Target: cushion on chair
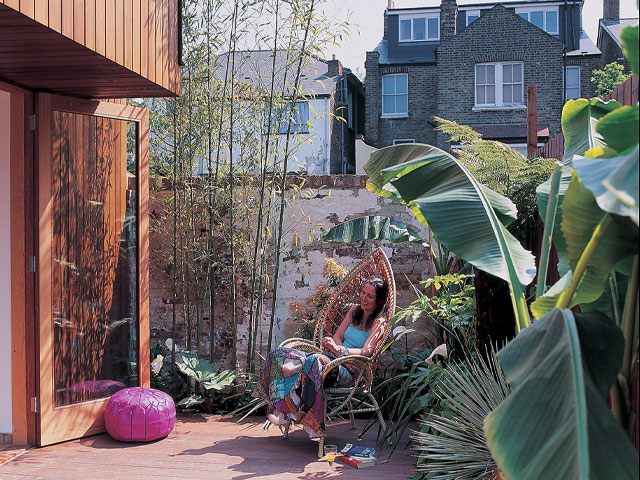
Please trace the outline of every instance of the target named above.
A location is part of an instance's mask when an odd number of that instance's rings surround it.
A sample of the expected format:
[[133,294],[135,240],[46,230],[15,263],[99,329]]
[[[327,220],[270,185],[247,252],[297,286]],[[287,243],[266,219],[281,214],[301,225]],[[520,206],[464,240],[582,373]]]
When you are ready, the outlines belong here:
[[105,424],[107,432],[116,440],[125,441],[151,441],[167,436],[172,430],[175,424],[176,412],[174,401],[169,395],[159,390],[140,387],[133,387],[121,390],[112,396],[108,402],[105,412]]

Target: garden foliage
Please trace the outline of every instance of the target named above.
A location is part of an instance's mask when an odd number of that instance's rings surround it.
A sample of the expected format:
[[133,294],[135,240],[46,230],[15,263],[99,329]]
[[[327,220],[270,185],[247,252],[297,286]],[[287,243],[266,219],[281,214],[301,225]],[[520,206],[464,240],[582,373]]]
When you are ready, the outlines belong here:
[[[522,290],[535,276],[531,255],[503,228],[516,209],[509,200],[479,183],[459,161],[442,151],[426,145],[399,145],[374,152],[365,167],[370,176],[370,190],[406,204],[421,222],[428,224],[440,242],[477,267],[509,281],[519,334],[497,356],[513,392],[484,419],[484,431],[491,453],[503,475],[509,479],[560,478],[589,479],[638,478],[638,456],[628,437],[636,422],[629,398],[630,386],[637,376],[638,324],[638,106],[623,107],[618,103],[582,99],[568,102],[563,111],[562,124],[565,137],[565,151],[559,190],[554,190],[551,179],[539,188],[540,212],[546,212],[546,202],[558,196],[558,211],[551,210],[544,223],[555,226],[553,236],[565,276],[532,306],[537,320],[532,324]],[[638,73],[638,27],[628,27],[621,35],[634,72]],[[568,308],[576,304],[588,312],[604,296],[610,297],[613,318],[602,312],[575,314]],[[605,402],[608,393],[611,400],[612,416]]]

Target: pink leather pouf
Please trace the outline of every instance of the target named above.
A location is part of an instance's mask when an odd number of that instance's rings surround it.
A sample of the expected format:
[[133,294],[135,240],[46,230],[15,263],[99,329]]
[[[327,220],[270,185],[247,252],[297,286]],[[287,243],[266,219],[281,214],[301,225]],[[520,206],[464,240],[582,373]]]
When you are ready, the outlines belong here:
[[108,402],[105,412],[105,421],[106,429],[112,438],[122,441],[151,441],[167,436],[172,430],[175,424],[176,412],[174,401],[168,394],[159,390],[140,387],[131,387],[119,391],[112,396]]

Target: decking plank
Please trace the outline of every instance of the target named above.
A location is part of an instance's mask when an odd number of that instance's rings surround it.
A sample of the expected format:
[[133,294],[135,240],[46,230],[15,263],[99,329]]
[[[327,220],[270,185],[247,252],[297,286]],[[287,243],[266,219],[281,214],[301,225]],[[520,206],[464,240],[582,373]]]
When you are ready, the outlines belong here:
[[[296,429],[285,440],[275,426],[265,433],[259,426],[264,419],[256,417],[239,424],[233,419],[217,416],[191,415],[179,415],[175,429],[167,438],[148,443],[123,443],[113,440],[106,434],[98,435],[29,451],[0,467],[0,479],[67,478],[84,478],[116,480],[122,478],[184,479],[211,478],[222,480],[257,478],[297,479],[338,478],[404,480],[415,473],[413,451],[400,445],[388,463],[361,470],[357,470],[337,462],[337,472],[327,476],[327,463],[316,461],[317,443],[309,439],[304,431]],[[351,430],[348,421],[328,425],[327,443],[334,443],[341,447],[348,442],[354,443],[360,430]],[[376,428],[372,428],[364,437],[362,444],[375,444]],[[362,429],[366,422],[358,419],[358,428]],[[379,461],[387,457],[379,454]]]

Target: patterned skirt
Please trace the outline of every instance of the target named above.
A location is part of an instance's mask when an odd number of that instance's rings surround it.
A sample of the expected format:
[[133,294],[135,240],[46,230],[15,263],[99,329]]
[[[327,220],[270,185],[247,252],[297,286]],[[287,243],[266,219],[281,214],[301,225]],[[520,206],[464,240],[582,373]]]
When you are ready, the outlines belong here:
[[287,348],[276,348],[269,353],[260,375],[260,380],[254,389],[253,396],[263,399],[267,402],[267,416],[272,423],[284,426],[288,425],[292,421],[302,426],[311,438],[325,436],[325,428],[323,408],[322,377],[322,368],[331,359],[325,354],[310,354]]

